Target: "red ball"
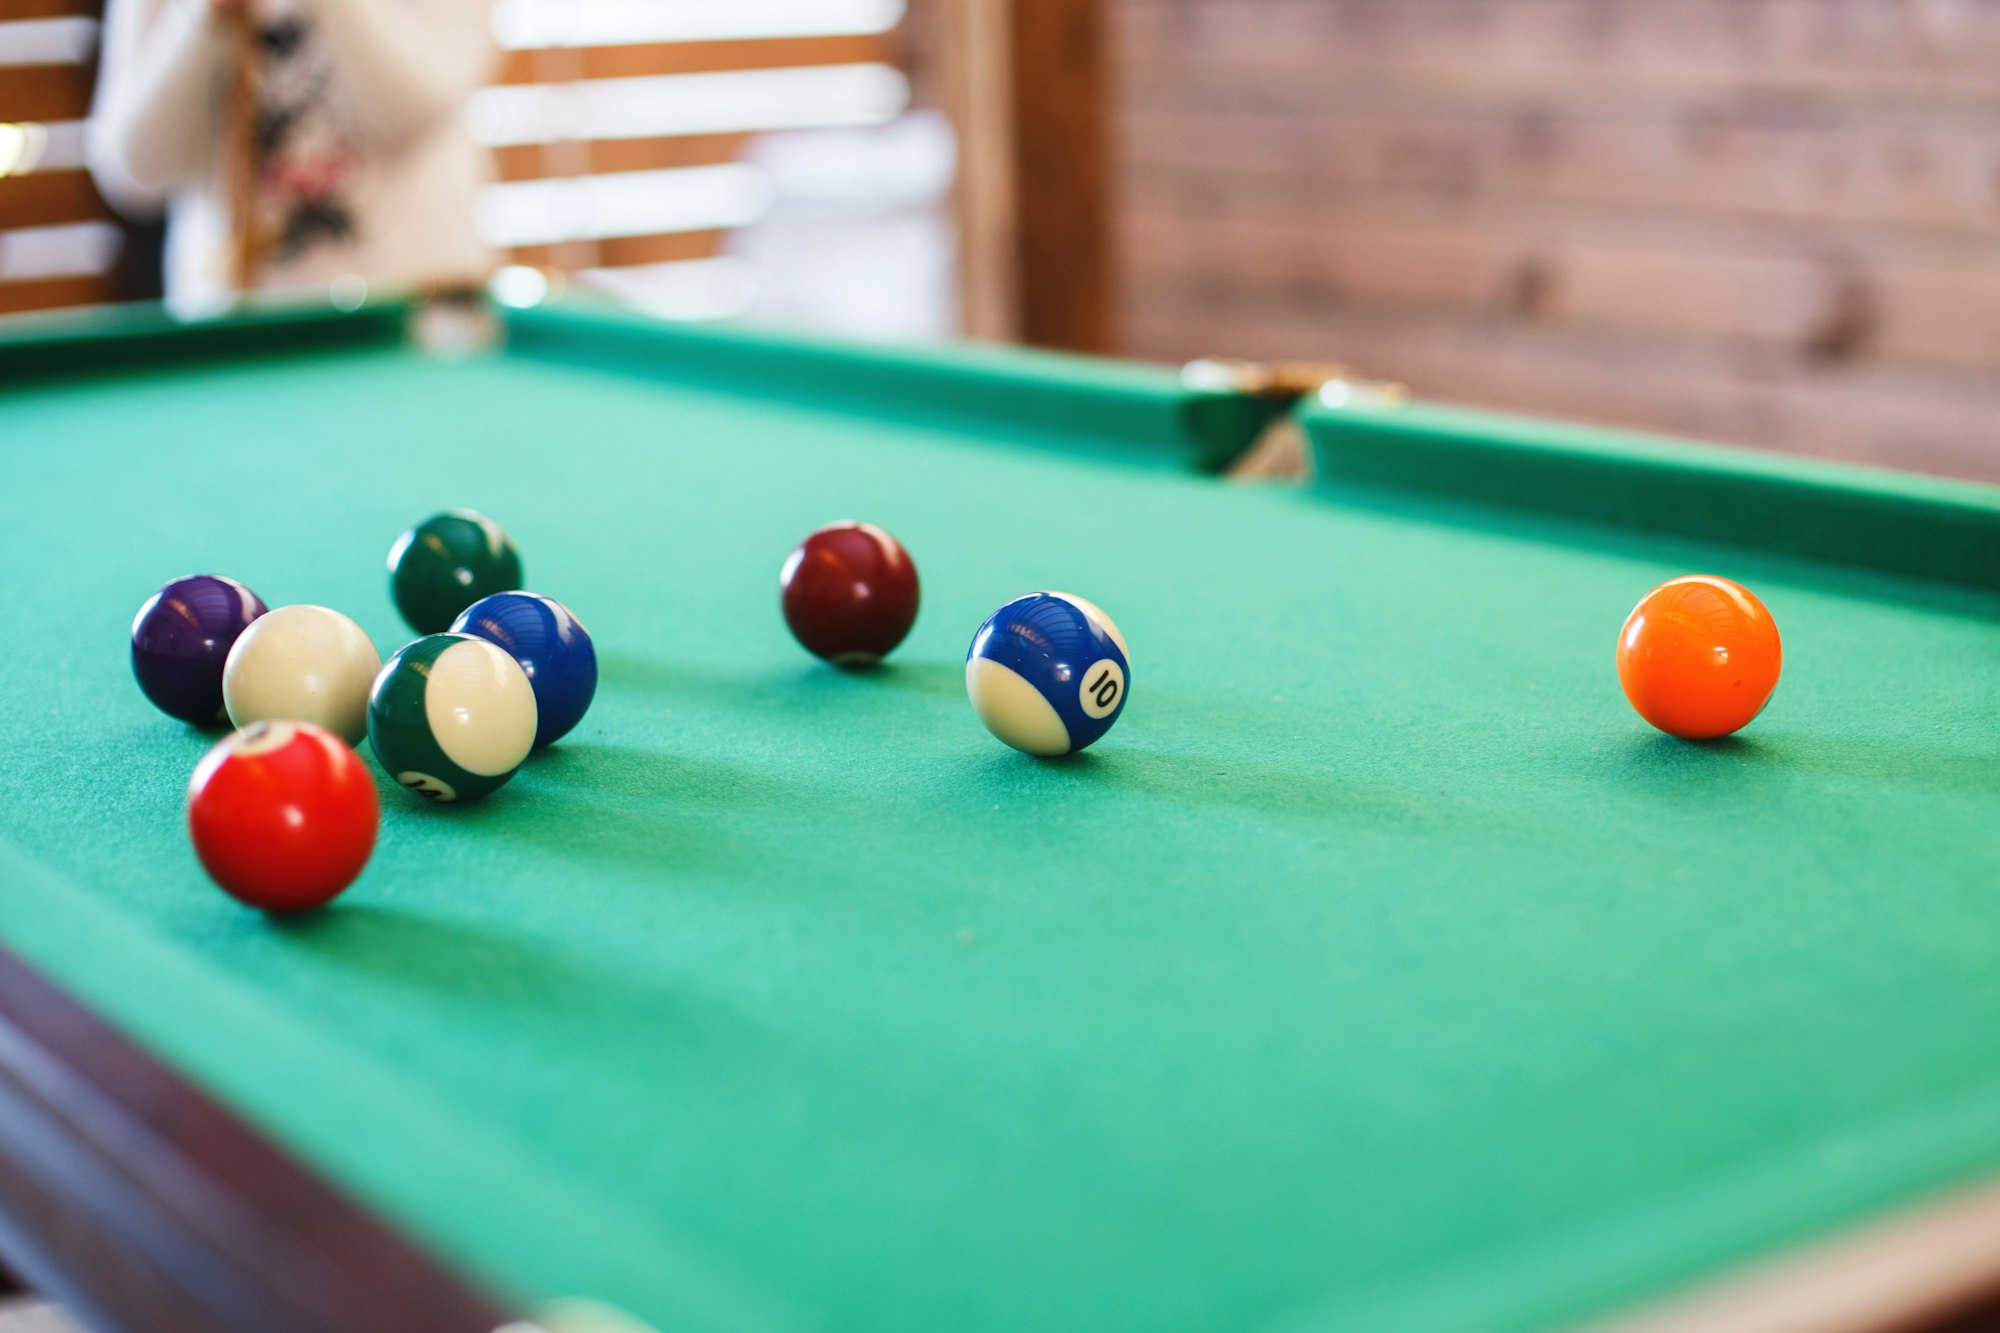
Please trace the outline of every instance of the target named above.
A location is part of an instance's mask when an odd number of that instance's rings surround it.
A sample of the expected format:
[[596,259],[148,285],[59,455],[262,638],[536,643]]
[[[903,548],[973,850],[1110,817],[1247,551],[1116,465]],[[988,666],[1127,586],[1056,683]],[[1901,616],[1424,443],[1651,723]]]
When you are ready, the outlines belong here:
[[375,784],[361,760],[342,740],[318,726],[301,722],[259,722],[229,735],[213,747],[197,767],[190,782],[188,816],[193,845],[204,868],[226,892],[246,904],[273,913],[301,912],[324,905],[352,883],[370,858],[377,835],[379,808]]
[[793,551],[781,570],[781,601],[786,622],[799,642],[814,654],[840,666],[866,666],[874,663],[903,641],[914,622],[919,605],[919,584],[914,564],[900,543],[883,529],[867,523],[846,521],[832,524],[813,532]]

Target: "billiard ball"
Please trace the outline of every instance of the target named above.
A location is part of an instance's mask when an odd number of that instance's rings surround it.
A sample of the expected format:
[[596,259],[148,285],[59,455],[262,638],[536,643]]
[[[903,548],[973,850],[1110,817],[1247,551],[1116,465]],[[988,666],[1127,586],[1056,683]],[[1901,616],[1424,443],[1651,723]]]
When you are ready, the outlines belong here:
[[982,625],[972,641],[967,658],[966,685],[974,710],[987,729],[1008,745],[1033,755],[1059,756],[1086,748],[1104,735],[1121,715],[1129,689],[1130,657],[1122,634],[1103,611],[1083,598],[1059,592],[1037,592],[1006,604]]
[[824,526],[806,537],[785,561],[780,576],[782,614],[794,635],[808,651],[841,667],[862,667],[876,663],[903,640],[914,623],[919,603],[919,584],[914,564],[901,544],[883,529],[868,523],[845,521]]
[[366,734],[368,695],[382,661],[372,641],[354,621],[331,609],[314,605],[291,605],[270,611],[247,629],[227,656],[223,676],[223,694],[230,722],[240,728],[259,721],[289,720],[309,722],[333,732],[349,745],[357,745]]
[[538,717],[534,746],[540,749],[570,732],[583,717],[593,699],[598,673],[593,641],[583,625],[565,605],[540,594],[518,591],[495,594],[473,604],[452,623],[451,632],[480,637],[502,648],[520,664],[533,687]]
[[197,575],[174,579],[150,596],[141,607],[131,629],[131,658],[133,672],[145,697],[167,715],[200,726],[217,726],[224,721],[223,671],[229,651],[252,622],[267,612],[259,596],[237,581],[217,575]]
[[351,884],[368,861],[377,837],[379,807],[373,780],[354,751],[329,731],[309,723],[285,720],[255,723],[220,740],[197,766],[190,781],[188,807],[190,836],[200,862],[217,884],[242,903],[274,913],[300,912],[324,905]]
[[513,541],[499,524],[474,510],[460,509],[437,513],[400,535],[388,554],[391,597],[400,614],[420,635],[443,632],[461,612],[480,598],[499,592],[517,589],[523,585],[522,561]]
[[1647,594],[1628,617],[1618,640],[1617,673],[1628,700],[1645,720],[1663,732],[1689,740],[1711,739],[1731,734],[1756,718],[1770,700],[1782,668],[1781,637],[1768,610],[1753,593],[1726,578],[1689,575],[1666,582]]
[[367,732],[378,761],[399,784],[431,800],[446,802],[483,797],[505,784],[529,754],[538,726],[534,690],[520,663],[495,644],[470,634],[429,634],[403,647],[385,663],[370,692]]

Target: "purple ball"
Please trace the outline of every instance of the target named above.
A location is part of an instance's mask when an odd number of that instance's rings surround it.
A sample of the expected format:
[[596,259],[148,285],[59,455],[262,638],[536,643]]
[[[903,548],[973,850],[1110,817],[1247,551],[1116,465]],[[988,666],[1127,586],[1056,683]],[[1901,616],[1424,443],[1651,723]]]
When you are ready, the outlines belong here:
[[147,699],[168,715],[200,727],[226,722],[222,685],[224,665],[230,649],[247,627],[267,610],[263,601],[245,585],[219,575],[198,575],[174,579],[156,592],[141,606],[131,631],[133,672]]

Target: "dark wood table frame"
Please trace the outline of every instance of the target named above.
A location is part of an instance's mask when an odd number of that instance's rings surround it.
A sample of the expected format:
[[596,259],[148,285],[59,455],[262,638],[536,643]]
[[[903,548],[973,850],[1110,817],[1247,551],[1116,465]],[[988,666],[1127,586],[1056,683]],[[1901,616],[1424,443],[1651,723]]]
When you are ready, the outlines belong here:
[[[479,1333],[534,1328],[339,1191],[270,1139],[109,1025],[11,952],[0,948],[0,1258],[31,1286],[101,1333]],[[1937,1226],[1920,1211],[1853,1239],[1809,1250],[1762,1273],[1677,1297],[1604,1326],[1604,1333],[1709,1333],[1820,1327],[1798,1321],[1841,1285],[1837,1269],[1861,1261],[1897,1228]],[[1959,1282],[1932,1283],[1919,1307],[1881,1318],[1883,1311],[1850,1310],[1833,1325],[1845,1333],[1983,1333],[2000,1328],[2000,1287],[1959,1275]],[[1954,1225],[1991,1225],[2000,1203],[1979,1205]]]
[[93,1014],[17,956],[0,949],[0,1256],[27,1283],[105,1333],[487,1333],[511,1322],[501,1304],[443,1266],[330,1185],[268,1138]]

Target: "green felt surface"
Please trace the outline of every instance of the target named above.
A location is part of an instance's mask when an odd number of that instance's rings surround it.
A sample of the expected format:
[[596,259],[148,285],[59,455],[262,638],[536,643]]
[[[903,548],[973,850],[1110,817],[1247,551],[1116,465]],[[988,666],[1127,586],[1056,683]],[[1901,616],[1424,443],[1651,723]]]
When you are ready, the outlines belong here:
[[[1558,1324],[1990,1170],[2000,1161],[2000,927],[2000,629],[1989,594],[1376,492],[1229,486],[1061,422],[976,426],[920,408],[782,399],[543,352],[442,363],[367,346],[9,389],[0,398],[0,607],[13,630],[0,699],[0,936],[420,1238],[522,1300],[587,1293],[675,1329],[1512,1329]],[[568,601],[597,637],[603,685],[579,730],[486,803],[439,809],[384,784],[382,845],[360,883],[330,912],[281,925],[239,908],[205,883],[181,832],[184,781],[208,742],[149,709],[124,660],[128,619],[155,584],[196,569],[240,576],[272,603],[322,601],[398,647],[381,558],[404,525],[444,504],[480,507],[514,532],[533,588]],[[1751,581],[1786,635],[1787,673],[1769,710],[1740,741],[1693,747],[1649,733],[1617,692],[1611,648],[1624,613],[1653,582],[1698,568]],[[983,615],[1018,593],[1050,586],[1087,595],[1117,618],[1134,651],[1131,704],[1097,749],[1054,764],[1007,752],[980,729],[962,695],[964,647]],[[777,565],[804,531],[852,515],[901,535],[923,572],[924,612],[888,669],[855,677],[818,665],[789,640],[775,605]]]

